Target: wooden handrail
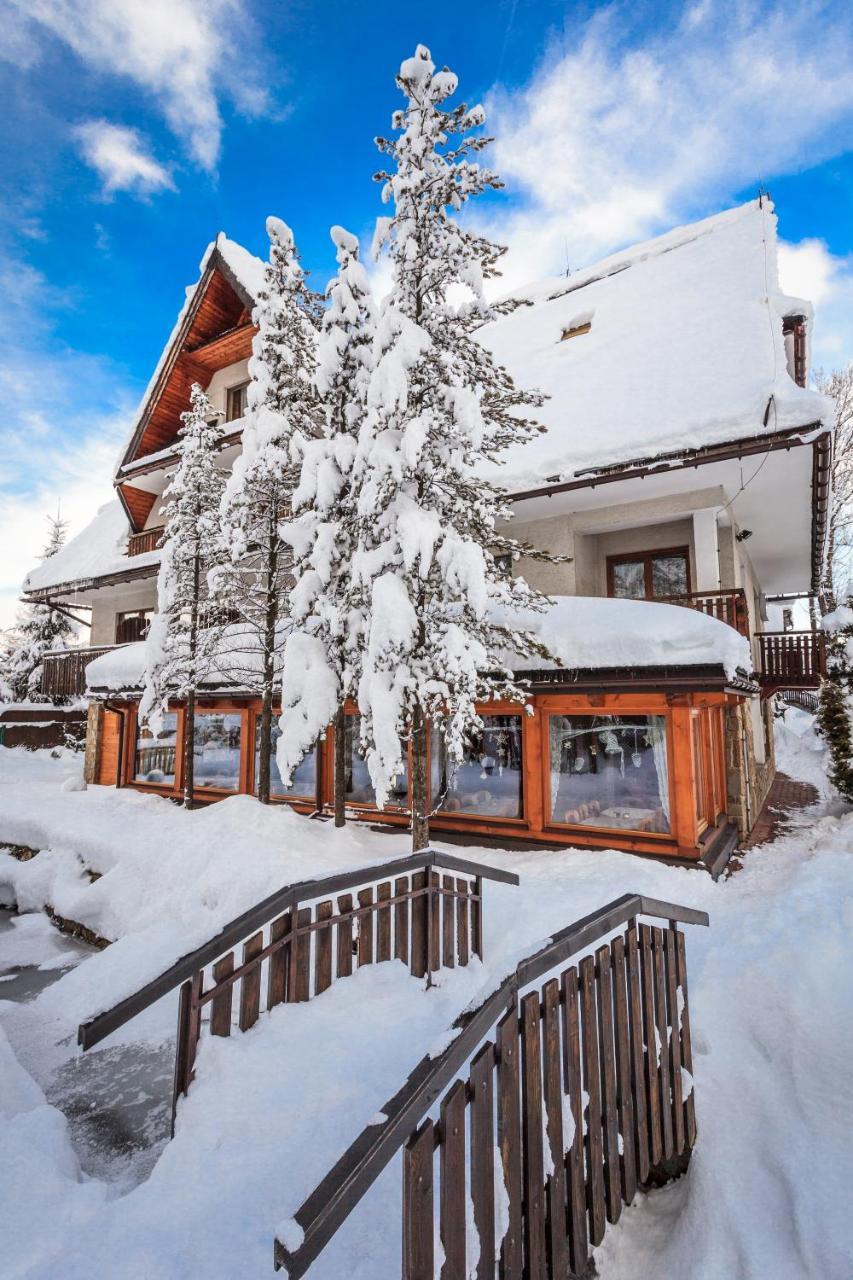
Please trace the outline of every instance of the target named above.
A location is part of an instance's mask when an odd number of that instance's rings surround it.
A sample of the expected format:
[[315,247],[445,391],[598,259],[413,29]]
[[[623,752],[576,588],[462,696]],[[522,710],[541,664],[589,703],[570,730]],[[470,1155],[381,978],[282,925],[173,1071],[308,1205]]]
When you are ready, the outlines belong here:
[[295,1212],[293,1236],[301,1241],[291,1249],[278,1237],[274,1245],[274,1268],[285,1268],[291,1280],[301,1278],[383,1170],[401,1148],[459,1070],[469,1061],[485,1036],[506,1011],[514,1007],[520,991],[569,957],[641,915],[677,922],[707,926],[710,918],[705,912],[634,894],[627,894],[565,928],[516,966],[480,1003],[464,1010],[452,1025],[458,1034],[438,1057],[425,1056],[408,1077],[401,1089],[379,1109],[384,1122],[367,1126]]
[[160,548],[162,544],[162,538],[166,526],[157,526],[137,532],[133,532],[128,536],[127,553],[128,557],[144,554]]
[[283,887],[229,923],[206,943],[183,956],[160,975],[131,995],[78,1027],[78,1043],[85,1052],[174,989],[277,916],[313,900],[377,880],[438,867],[517,886],[520,878],[513,873],[463,859],[429,848],[414,855],[319,879],[302,881]]

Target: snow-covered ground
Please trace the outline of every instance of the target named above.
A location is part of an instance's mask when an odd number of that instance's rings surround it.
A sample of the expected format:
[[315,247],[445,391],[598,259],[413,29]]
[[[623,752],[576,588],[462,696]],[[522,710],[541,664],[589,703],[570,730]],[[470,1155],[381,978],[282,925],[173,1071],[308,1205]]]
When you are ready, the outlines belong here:
[[[0,839],[46,850],[25,864],[0,854],[0,900],[31,913],[0,921],[0,971],[47,962],[53,982],[34,982],[32,998],[7,1003],[0,982],[0,1146],[4,1192],[0,1204],[3,1275],[18,1277],[242,1278],[270,1275],[272,1239],[277,1228],[482,985],[510,967],[519,951],[621,893],[634,890],[708,910],[712,928],[687,930],[699,1140],[688,1178],[638,1201],[597,1252],[604,1280],[665,1274],[699,1280],[846,1280],[853,1272],[853,1225],[850,1220],[853,1023],[853,818],[828,801],[795,819],[786,837],[747,854],[743,869],[726,882],[612,851],[466,852],[520,872],[521,886],[486,885],[486,963],[443,975],[439,987],[426,992],[396,962],[363,970],[307,1005],[280,1007],[244,1035],[202,1043],[196,1083],[179,1109],[176,1139],[130,1142],[123,1159],[92,1146],[72,1105],[89,1079],[96,1109],[109,1103],[111,1083],[129,1111],[150,1099],[149,1130],[164,1122],[162,1095],[175,1007],[169,999],[80,1059],[73,1048],[75,1024],[139,983],[259,897],[292,880],[405,853],[405,837],[320,824],[242,797],[189,815],[160,799],[104,789],[63,790],[63,782],[79,770],[79,759],[0,750]],[[312,1277],[389,1280],[399,1274],[399,1167],[388,1169],[311,1272]],[[822,762],[803,712],[788,713],[780,732],[780,768],[814,782]],[[117,942],[94,954],[57,938],[37,911],[44,902]]]

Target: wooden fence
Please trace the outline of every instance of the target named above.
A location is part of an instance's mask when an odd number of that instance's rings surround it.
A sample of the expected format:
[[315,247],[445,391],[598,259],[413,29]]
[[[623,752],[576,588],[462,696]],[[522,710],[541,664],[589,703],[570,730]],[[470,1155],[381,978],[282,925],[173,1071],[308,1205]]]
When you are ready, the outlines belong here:
[[[292,1280],[301,1277],[395,1153],[403,1147],[402,1277],[406,1280],[434,1280],[440,1239],[440,1280],[467,1280],[473,1256],[477,1280],[556,1280],[589,1274],[592,1250],[640,1189],[666,1181],[685,1170],[696,1135],[684,936],[676,923],[708,924],[707,914],[631,894],[569,927],[517,967],[499,989],[456,1021],[460,1032],[440,1058],[425,1058],[382,1111],[388,1120],[365,1130],[296,1213],[293,1236],[302,1242],[290,1251],[281,1240],[275,1241],[274,1266],[286,1268]],[[561,969],[567,959],[599,941],[595,953]],[[667,920],[666,929],[638,922],[641,915]]]
[[762,685],[818,688],[822,677],[826,674],[825,638],[822,632],[810,631],[762,632],[758,637],[760,648],[760,677]]
[[172,1121],[173,1130],[177,1100],[191,1085],[199,1041],[205,1024],[212,1035],[229,1036],[234,1025],[244,1032],[258,1021],[264,999],[267,1011],[282,1003],[308,1001],[360,966],[397,959],[406,964],[415,977],[428,977],[443,966],[466,965],[472,955],[483,955],[483,881],[487,879],[518,885],[517,875],[427,849],[413,856],[347,873],[285,887],[225,927],[214,939],[183,958],[134,995],[78,1028],[78,1043],[87,1050],[170,991],[180,987]]

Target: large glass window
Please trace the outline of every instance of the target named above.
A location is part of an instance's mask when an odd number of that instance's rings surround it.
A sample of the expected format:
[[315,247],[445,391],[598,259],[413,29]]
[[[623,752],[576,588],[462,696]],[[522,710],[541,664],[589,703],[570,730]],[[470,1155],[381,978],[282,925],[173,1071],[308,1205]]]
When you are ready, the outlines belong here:
[[432,735],[431,776],[432,806],[446,813],[458,812],[493,817],[521,818],[523,799],[522,751],[522,715],[493,715],[482,717],[483,729],[470,735],[461,763],[450,761],[440,733],[434,730]]
[[175,780],[177,733],[177,717],[175,713],[165,713],[162,718],[161,730],[155,735],[147,724],[139,724],[137,731],[134,765],[134,781],[172,786]]
[[[345,796],[346,802],[352,804],[375,805],[376,801],[373,787],[366,762],[362,754],[359,741],[359,715],[347,715],[345,719],[346,723],[346,757]],[[386,804],[387,808],[408,808],[408,760],[404,750],[403,755],[403,770],[393,779]]]
[[194,785],[199,788],[208,787],[234,791],[238,790],[240,777],[240,749],[242,716],[238,713],[204,713],[196,716],[193,749],[194,771]]
[[[314,749],[306,755],[295,770],[290,787],[285,787],[282,781],[276,758],[276,746],[281,734],[281,730],[275,718],[272,725],[270,759],[270,794],[275,796],[315,798],[316,792],[316,754]],[[257,794],[260,762],[260,717],[256,718],[254,787]]]
[[670,829],[669,796],[665,716],[606,716],[550,715],[549,723],[551,819],[558,823],[616,829],[667,833]]
[[635,599],[652,599],[683,595],[690,592],[689,553],[687,547],[657,552],[641,552],[629,555],[608,557],[608,592],[611,597]]

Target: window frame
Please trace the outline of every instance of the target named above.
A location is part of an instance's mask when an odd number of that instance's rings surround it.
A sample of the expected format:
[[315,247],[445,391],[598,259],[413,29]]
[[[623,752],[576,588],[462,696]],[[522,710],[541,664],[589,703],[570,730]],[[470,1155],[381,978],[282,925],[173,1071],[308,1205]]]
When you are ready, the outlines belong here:
[[[125,644],[136,643],[145,638],[156,610],[154,606],[133,610],[117,611],[115,615],[114,640],[115,644]],[[144,618],[145,614],[149,615],[147,624],[142,635],[133,640],[120,639],[119,631],[123,621],[129,618]]]
[[673,596],[656,596],[652,593],[653,573],[653,561],[660,558],[682,556],[686,566],[687,595],[692,594],[692,580],[689,545],[613,554],[606,557],[607,587],[608,598],[623,599],[630,599],[634,598],[616,596],[614,590],[614,568],[620,564],[644,562],[644,586],[645,594],[642,598],[649,601],[671,599]]
[[[270,792],[269,804],[283,803],[307,808],[313,811],[322,807],[323,752],[323,742],[318,740],[314,746],[315,764],[315,783],[314,792],[309,795],[289,795]],[[257,775],[256,746],[257,728],[262,717],[261,709],[250,708],[248,714],[248,723],[247,740],[250,756],[247,766],[247,793],[257,800]],[[273,720],[280,718],[282,709],[274,705],[272,711]]]
[[525,710],[526,704],[498,700],[493,703],[476,705],[477,714],[484,720],[495,717],[518,716],[520,721],[521,741],[521,785],[520,812],[518,816],[486,814],[462,810],[449,811],[435,807],[435,798],[432,794],[431,780],[432,772],[432,740],[436,730],[431,722],[428,728],[428,780],[431,823],[456,822],[502,827],[529,828],[529,780],[535,784],[535,779],[530,779],[529,736],[526,727],[530,718]]
[[250,383],[251,379],[247,378],[230,385],[225,390],[225,422],[228,423],[242,420],[245,415],[247,396],[243,397],[242,411],[237,415],[231,416],[231,406],[232,396],[239,391],[247,391]]

